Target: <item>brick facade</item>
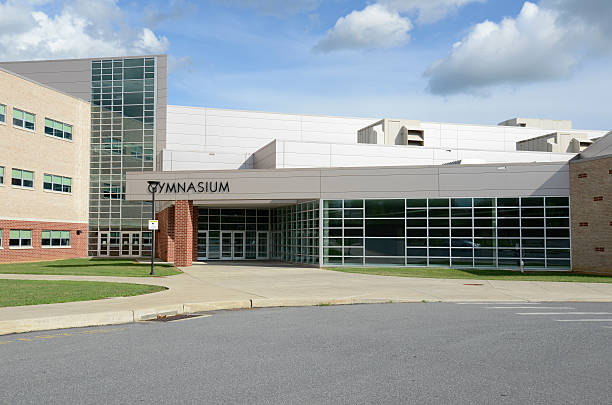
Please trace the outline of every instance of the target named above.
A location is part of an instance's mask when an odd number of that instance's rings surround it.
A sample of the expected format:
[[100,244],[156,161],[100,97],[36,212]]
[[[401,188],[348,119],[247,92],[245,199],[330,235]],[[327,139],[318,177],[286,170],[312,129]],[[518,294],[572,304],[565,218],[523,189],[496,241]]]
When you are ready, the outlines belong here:
[[182,201],[176,201],[174,206],[166,208],[157,214],[156,216],[159,221],[159,229],[156,235],[156,248],[157,256],[164,261],[174,262],[175,266],[191,266],[193,261],[197,258],[197,223],[197,208],[194,208],[192,201],[180,200]]
[[[4,263],[9,262],[18,262],[48,260],[87,257],[87,248],[88,228],[87,224],[77,223],[51,222],[11,220],[0,220],[0,228],[2,231],[2,242],[0,252],[0,262]],[[70,231],[70,247],[42,247],[42,230],[52,230]],[[31,248],[15,248],[11,249],[9,246],[9,234],[11,229],[16,230],[32,230],[32,244]],[[77,236],[77,231],[81,232]]]
[[164,261],[173,262],[174,260],[174,242],[175,238],[174,225],[174,215],[175,209],[173,205],[156,214],[156,217],[159,221],[159,225],[158,230],[155,235],[156,253],[157,257]]
[[604,274],[612,274],[612,156],[588,160],[576,160],[570,162],[571,227],[572,237],[572,267],[574,271]]

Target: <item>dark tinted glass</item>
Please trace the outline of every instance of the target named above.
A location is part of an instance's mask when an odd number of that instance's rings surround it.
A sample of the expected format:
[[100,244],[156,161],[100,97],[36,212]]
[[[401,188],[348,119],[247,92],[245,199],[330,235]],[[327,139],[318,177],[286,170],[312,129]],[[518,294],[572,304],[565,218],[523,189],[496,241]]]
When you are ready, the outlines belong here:
[[404,236],[404,219],[376,219],[378,220],[367,219],[365,226],[366,236],[371,237],[385,237]]
[[367,218],[386,217],[404,217],[404,199],[391,199],[389,200],[366,200],[365,208],[366,210],[365,214]]
[[388,239],[379,239],[365,238],[365,251],[366,256],[404,256],[404,238]]

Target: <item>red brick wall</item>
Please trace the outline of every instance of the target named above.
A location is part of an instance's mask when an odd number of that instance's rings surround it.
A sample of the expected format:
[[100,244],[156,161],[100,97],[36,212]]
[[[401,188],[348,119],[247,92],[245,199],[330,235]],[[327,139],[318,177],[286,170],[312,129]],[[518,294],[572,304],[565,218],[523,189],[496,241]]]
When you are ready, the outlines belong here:
[[608,157],[599,159],[570,161],[570,187],[572,254],[572,266],[574,271],[612,275],[612,158]]
[[156,233],[156,256],[163,261],[173,262],[174,258],[175,228],[174,229],[175,208],[173,206],[165,209],[158,213],[156,217],[159,221],[159,229]]
[[177,266],[191,266],[192,264],[194,241],[193,243],[194,227],[194,209],[192,201],[180,200],[175,202],[175,235],[174,258],[174,264]]
[[[0,249],[0,262],[17,262],[61,259],[83,257],[87,257],[87,248],[88,228],[87,224],[75,223],[52,222],[0,220],[0,229],[2,229],[2,249]],[[57,230],[70,231],[71,248],[59,248],[55,247],[49,248],[42,248],[42,230]],[[32,249],[9,249],[9,234],[11,229],[32,230]],[[77,235],[77,230],[81,230],[81,234]]]
[[182,201],[176,201],[174,206],[166,208],[157,214],[156,217],[159,221],[159,229],[156,235],[156,256],[165,261],[173,262],[177,266],[190,266],[197,257],[197,207],[194,208],[192,201],[180,200]]

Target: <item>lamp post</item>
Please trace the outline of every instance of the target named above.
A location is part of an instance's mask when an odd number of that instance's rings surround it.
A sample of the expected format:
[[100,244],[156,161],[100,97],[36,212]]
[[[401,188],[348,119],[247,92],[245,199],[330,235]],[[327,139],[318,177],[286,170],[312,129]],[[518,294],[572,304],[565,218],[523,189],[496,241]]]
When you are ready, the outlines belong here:
[[[152,196],[152,220],[155,220],[155,194],[160,183],[159,181],[150,180],[147,181],[148,185],[148,190]],[[151,230],[152,234],[152,241],[151,264],[151,268],[150,275],[154,275],[154,270],[155,248],[155,229]]]

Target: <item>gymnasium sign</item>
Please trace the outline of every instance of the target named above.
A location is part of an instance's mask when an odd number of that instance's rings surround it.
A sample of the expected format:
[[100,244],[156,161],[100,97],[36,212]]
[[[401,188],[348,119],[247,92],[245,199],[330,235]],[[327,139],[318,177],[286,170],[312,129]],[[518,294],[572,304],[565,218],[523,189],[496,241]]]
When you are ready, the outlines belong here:
[[151,193],[163,193],[167,194],[172,193],[229,193],[230,191],[229,182],[217,181],[197,181],[195,182],[160,182],[157,184],[148,184],[148,191]]

